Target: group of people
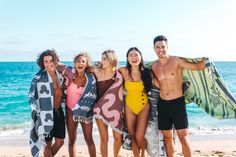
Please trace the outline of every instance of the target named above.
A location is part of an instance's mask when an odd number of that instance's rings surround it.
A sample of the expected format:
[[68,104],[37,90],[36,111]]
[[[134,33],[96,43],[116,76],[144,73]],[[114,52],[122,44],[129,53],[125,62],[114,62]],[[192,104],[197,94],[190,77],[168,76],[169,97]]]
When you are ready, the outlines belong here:
[[[74,64],[72,67],[60,63],[57,55],[54,50],[47,50],[41,53],[37,61],[40,70],[35,76],[31,84],[29,100],[32,108],[32,128],[30,136],[30,143],[32,156],[38,156],[41,148],[45,147],[43,152],[45,157],[50,157],[55,155],[64,143],[65,133],[65,127],[67,127],[68,137],[68,149],[70,157],[76,157],[76,140],[78,123],[81,124],[83,135],[87,145],[90,157],[96,157],[96,148],[94,143],[92,134],[93,130],[93,119],[95,118],[100,137],[100,152],[102,157],[108,157],[108,139],[109,141],[108,127],[111,127],[114,140],[113,147],[113,156],[118,157],[122,142],[122,137],[125,122],[127,130],[130,135],[134,157],[145,156],[145,151],[147,144],[145,137],[150,111],[150,106],[148,96],[153,85],[157,86],[160,90],[160,99],[158,102],[158,128],[163,133],[167,155],[169,157],[174,156],[173,135],[173,127],[176,131],[182,146],[183,156],[190,157],[191,153],[187,138],[188,134],[188,121],[182,88],[182,72],[184,68],[195,70],[203,70],[205,66],[204,60],[197,63],[191,63],[180,57],[172,56],[168,54],[168,45],[166,36],[158,35],[154,40],[154,50],[158,58],[154,63],[150,69],[146,68],[143,59],[141,51],[136,47],[131,47],[126,54],[127,64],[125,67],[117,68],[118,61],[114,50],[107,50],[102,53],[101,61],[91,66],[91,61],[87,53],[80,53],[74,59]],[[62,107],[62,103],[65,103],[65,116]]]

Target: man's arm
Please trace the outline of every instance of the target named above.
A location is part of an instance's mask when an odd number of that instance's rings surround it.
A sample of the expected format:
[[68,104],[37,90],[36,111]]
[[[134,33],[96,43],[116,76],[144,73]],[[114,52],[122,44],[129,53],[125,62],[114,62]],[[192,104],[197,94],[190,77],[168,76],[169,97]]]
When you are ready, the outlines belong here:
[[56,68],[63,76],[67,76],[70,80],[71,79],[75,78],[76,74],[76,72],[75,68],[74,68],[70,66],[65,65],[65,64],[60,63],[58,64],[57,64]]
[[183,58],[177,58],[179,59],[179,63],[180,67],[191,70],[203,70],[205,67],[205,59],[203,59],[200,61],[196,63],[192,62],[190,62],[187,60]]
[[151,69],[152,74],[151,72],[152,76],[151,74],[152,78],[152,82],[156,87],[160,88],[160,87],[157,76],[156,75],[155,70],[154,70],[156,67],[157,66],[156,63],[152,64]]

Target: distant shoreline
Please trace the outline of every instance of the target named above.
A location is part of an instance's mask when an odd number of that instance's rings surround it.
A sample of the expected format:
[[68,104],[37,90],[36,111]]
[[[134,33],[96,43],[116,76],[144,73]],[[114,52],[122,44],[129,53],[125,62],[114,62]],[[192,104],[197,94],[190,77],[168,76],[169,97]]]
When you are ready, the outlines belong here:
[[[236,138],[236,127],[224,127],[220,128],[212,127],[191,127],[190,126],[189,131],[190,136],[195,137],[202,137],[209,136],[216,137],[220,136],[231,137],[231,136]],[[9,137],[19,137],[28,136],[30,131],[30,124],[25,124],[23,125],[16,126],[18,125],[16,125],[0,128],[0,138]],[[98,129],[95,123],[93,127],[94,128],[93,133],[94,133],[94,137],[98,138]],[[81,132],[82,132],[81,128],[78,128],[77,132],[82,135]],[[111,131],[110,127],[109,129],[109,133]]]

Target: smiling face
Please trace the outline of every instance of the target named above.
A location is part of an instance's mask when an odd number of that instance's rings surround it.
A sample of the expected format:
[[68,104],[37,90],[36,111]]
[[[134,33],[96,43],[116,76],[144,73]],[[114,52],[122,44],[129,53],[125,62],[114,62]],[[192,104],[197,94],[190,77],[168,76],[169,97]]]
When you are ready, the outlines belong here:
[[131,50],[128,54],[127,58],[129,63],[130,63],[131,66],[139,66],[139,65],[141,61],[141,56],[139,52],[135,50]]
[[43,60],[43,64],[47,72],[48,70],[50,72],[55,70],[56,66],[56,65],[54,61],[52,56],[48,55],[49,56],[44,56]]
[[116,69],[117,65],[117,57],[114,50],[107,50],[103,52],[102,54],[101,61],[103,70],[104,69],[112,69],[114,71]]
[[75,61],[74,65],[77,72],[79,73],[84,72],[88,65],[88,63],[86,57],[82,56],[79,56]]
[[101,60],[102,66],[103,69],[108,68],[110,68],[111,65],[106,55],[105,54],[103,55],[102,56]]
[[168,57],[167,51],[168,49],[167,43],[164,41],[158,41],[156,42],[155,42],[154,46],[154,50],[156,53],[159,59],[160,58],[161,60],[161,58],[165,58]]

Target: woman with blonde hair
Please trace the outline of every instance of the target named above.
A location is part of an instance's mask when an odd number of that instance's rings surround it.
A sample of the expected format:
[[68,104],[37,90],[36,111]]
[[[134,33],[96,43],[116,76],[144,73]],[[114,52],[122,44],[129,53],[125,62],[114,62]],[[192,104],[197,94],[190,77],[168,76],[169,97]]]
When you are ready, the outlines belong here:
[[76,143],[75,145],[77,135],[77,131],[78,123],[80,122],[83,132],[84,138],[88,147],[88,150],[90,157],[96,157],[96,151],[95,146],[92,135],[93,123],[93,108],[97,97],[96,80],[94,76],[87,71],[90,66],[90,60],[89,56],[85,53],[80,53],[75,57],[74,62],[74,67],[67,66],[63,65],[59,65],[57,68],[67,80],[66,83],[66,89],[67,93],[66,102],[66,121],[69,141],[68,144],[69,153],[70,157],[76,157]]
[[108,157],[108,137],[109,139],[108,130],[108,126],[110,126],[112,130],[114,139],[113,150],[114,150],[113,155],[114,157],[118,157],[119,152],[122,142],[122,135],[123,125],[122,121],[123,109],[123,77],[117,69],[116,71],[117,63],[117,58],[115,52],[112,50],[107,50],[102,53],[101,65],[96,67],[94,70],[97,80],[97,92],[98,100],[94,108],[94,117],[96,118],[96,122],[99,130],[100,138],[100,149],[102,157]]

